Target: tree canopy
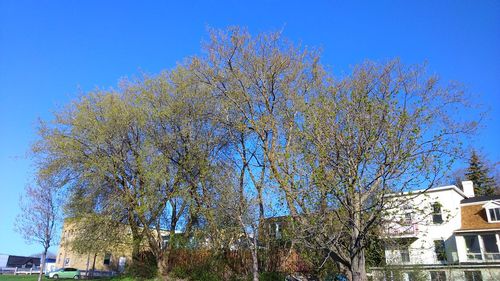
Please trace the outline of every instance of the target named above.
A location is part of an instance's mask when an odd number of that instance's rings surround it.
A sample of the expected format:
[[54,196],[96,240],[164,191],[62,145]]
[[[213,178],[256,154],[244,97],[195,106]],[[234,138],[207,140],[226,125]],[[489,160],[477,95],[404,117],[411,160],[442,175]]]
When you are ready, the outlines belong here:
[[491,195],[495,194],[497,184],[494,177],[490,175],[490,171],[488,167],[484,162],[479,156],[476,151],[472,151],[469,161],[469,165],[466,170],[465,175],[467,179],[472,181],[474,185],[474,189],[475,195],[479,196],[486,195]]
[[205,55],[192,57],[174,69],[160,74],[122,83],[118,90],[97,90],[84,95],[57,114],[52,122],[40,124],[40,139],[34,146],[41,175],[66,188],[74,200],[67,206],[70,213],[92,212],[130,225],[136,253],[141,242],[146,240],[157,260],[161,275],[167,273],[170,248],[165,246],[160,230],[182,230],[188,237],[197,228],[216,236],[224,226],[237,227],[252,249],[254,280],[258,280],[258,225],[264,218],[277,214],[291,216],[293,229],[292,246],[308,247],[322,254],[320,260],[336,263],[353,280],[366,280],[365,253],[370,236],[376,234],[386,212],[395,206],[385,199],[388,194],[410,190],[416,187],[431,188],[462,152],[460,137],[474,130],[475,122],[463,122],[449,113],[465,106],[462,89],[455,84],[445,85],[435,76],[427,74],[423,66],[407,66],[396,60],[383,63],[366,62],[355,67],[351,74],[336,78],[320,62],[320,54],[316,51],[296,46],[282,38],[280,33],[260,34],[254,37],[239,27],[222,31],[212,31],[210,39],[204,46]]

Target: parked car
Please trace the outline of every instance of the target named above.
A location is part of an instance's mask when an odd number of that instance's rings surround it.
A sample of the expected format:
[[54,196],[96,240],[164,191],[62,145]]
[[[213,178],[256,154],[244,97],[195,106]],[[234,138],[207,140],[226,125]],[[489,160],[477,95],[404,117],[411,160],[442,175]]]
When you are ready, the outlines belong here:
[[48,273],[45,275],[46,277],[56,279],[63,278],[80,279],[80,272],[78,269],[74,268],[60,268],[62,269],[57,269]]

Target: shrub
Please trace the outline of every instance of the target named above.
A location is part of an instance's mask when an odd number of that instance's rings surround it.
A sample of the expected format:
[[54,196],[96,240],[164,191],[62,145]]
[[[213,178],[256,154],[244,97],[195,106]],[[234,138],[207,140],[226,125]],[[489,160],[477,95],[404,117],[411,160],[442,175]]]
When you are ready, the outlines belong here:
[[262,272],[261,274],[260,272],[259,279],[261,281],[273,281],[284,280],[285,278],[285,277],[282,273],[276,272]]
[[126,275],[130,275],[139,279],[150,279],[156,276],[158,270],[156,260],[151,252],[141,252],[137,258],[127,267],[126,271]]

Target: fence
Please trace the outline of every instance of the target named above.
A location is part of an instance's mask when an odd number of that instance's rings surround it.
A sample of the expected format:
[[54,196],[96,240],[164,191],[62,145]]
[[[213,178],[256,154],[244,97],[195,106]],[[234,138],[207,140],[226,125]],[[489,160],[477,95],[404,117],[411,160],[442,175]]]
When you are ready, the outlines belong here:
[[24,275],[38,274],[40,273],[40,269],[39,267],[29,268],[8,267],[3,267],[5,268],[0,268],[0,274],[9,274],[13,275],[26,274]]
[[[23,274],[27,275],[38,274],[40,273],[40,267],[29,268],[7,267],[0,267],[0,275],[18,275]],[[110,277],[115,276],[118,274],[116,272],[112,271],[103,271],[95,270],[93,273],[93,277]],[[82,277],[86,277],[90,275],[91,275],[91,271],[80,270],[80,274]]]

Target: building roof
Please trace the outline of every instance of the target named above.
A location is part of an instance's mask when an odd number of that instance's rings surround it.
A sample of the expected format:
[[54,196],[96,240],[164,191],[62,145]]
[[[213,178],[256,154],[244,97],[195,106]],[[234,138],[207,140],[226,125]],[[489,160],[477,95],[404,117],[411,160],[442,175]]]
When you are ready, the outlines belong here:
[[443,191],[452,190],[464,198],[469,198],[465,194],[461,189],[454,185],[449,185],[445,186],[441,186],[422,189],[400,192],[392,193],[385,196],[391,197],[412,196],[416,196],[420,194],[426,194],[434,192],[439,192]]
[[40,264],[40,258],[32,257],[20,256],[16,256],[10,255],[7,262],[7,267],[21,267],[25,265],[32,265],[39,266]]
[[500,199],[500,195],[489,195],[487,196],[480,196],[468,198],[461,200],[461,204],[469,203],[473,203],[487,201],[496,200]]

